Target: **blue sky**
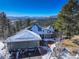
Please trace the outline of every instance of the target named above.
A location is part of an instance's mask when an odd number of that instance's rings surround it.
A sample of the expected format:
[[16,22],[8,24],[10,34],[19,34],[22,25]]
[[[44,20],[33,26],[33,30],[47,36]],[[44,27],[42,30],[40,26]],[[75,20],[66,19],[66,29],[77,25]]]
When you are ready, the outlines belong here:
[[4,11],[8,16],[51,16],[56,15],[60,12],[62,8],[67,2],[67,0],[0,0],[0,12]]

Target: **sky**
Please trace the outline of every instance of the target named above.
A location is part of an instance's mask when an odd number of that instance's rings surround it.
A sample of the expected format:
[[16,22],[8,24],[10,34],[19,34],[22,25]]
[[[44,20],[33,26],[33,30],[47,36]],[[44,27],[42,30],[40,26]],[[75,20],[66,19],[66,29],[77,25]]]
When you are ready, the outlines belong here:
[[56,15],[60,12],[62,8],[67,2],[67,0],[0,0],[0,12],[4,12],[9,16],[51,16]]

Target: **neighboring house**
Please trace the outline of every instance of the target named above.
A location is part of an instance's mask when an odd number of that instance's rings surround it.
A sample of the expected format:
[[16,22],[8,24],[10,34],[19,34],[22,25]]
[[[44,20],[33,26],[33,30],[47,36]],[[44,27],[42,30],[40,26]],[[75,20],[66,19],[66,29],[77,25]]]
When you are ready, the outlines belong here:
[[43,38],[41,39],[50,38],[48,39],[53,38],[53,36],[54,32],[55,32],[53,27],[49,25],[48,27],[43,27],[37,24],[33,24],[33,25],[27,28],[27,29],[32,31],[38,34]]

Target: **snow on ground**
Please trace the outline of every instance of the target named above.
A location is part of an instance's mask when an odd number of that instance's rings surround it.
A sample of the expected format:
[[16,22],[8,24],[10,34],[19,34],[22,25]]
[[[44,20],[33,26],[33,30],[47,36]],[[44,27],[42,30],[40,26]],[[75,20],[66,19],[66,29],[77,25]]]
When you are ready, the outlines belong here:
[[0,59],[4,59],[5,54],[4,45],[1,41],[0,43]]
[[0,44],[0,51],[4,46],[4,45],[1,41]]
[[[62,51],[60,52],[61,51],[58,52],[59,54],[60,59],[79,59],[79,54],[76,54],[76,56],[71,55],[70,52],[65,49],[64,51],[62,47],[61,46]],[[52,52],[52,56],[51,59],[57,59],[59,58],[54,55],[54,52],[55,54],[54,48],[57,48],[56,43],[55,44],[49,45]]]

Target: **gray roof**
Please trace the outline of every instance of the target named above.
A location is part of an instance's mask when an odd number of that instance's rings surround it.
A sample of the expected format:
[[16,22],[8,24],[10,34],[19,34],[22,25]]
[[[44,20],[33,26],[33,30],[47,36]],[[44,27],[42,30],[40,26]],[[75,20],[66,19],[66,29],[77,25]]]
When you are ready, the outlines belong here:
[[41,37],[37,34],[33,32],[26,29],[25,29],[23,30],[22,30],[15,35],[8,38],[5,42],[17,42],[26,41],[30,41],[41,40]]

